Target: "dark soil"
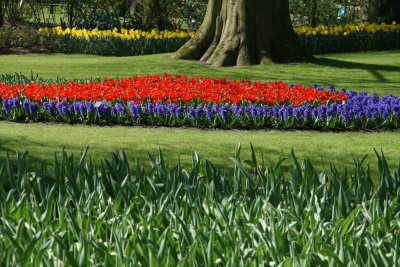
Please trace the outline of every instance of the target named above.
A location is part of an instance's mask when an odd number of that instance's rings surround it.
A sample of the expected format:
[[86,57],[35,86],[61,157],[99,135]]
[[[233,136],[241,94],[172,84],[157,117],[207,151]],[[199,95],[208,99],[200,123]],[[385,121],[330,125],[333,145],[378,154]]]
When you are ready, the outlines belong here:
[[21,54],[36,53],[52,53],[53,51],[45,47],[41,46],[36,46],[30,48],[18,47],[0,48],[0,55]]

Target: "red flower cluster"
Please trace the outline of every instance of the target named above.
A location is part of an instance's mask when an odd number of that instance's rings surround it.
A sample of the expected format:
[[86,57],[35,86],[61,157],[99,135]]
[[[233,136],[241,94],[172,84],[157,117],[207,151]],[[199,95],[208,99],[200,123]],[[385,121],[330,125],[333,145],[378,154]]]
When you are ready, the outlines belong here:
[[96,101],[130,100],[137,101],[139,103],[144,100],[150,100],[156,102],[176,103],[181,101],[186,102],[190,102],[197,99],[203,102],[226,103],[236,104],[245,101],[274,104],[279,103],[290,103],[296,106],[304,102],[311,102],[315,100],[320,101],[323,105],[329,101],[341,102],[349,97],[339,92],[329,92],[317,90],[313,87],[305,88],[301,85],[293,86],[280,82],[269,83],[245,81],[230,81],[226,79],[206,78],[199,77],[193,78],[177,75],[175,78],[165,73],[164,76],[152,75],[114,80],[105,78],[104,82],[96,83],[85,83],[83,84],[74,82],[63,84],[47,84],[41,85],[34,83],[13,86],[0,83],[0,98],[5,99],[9,99],[15,97],[25,97],[36,101],[49,100],[65,100],[69,99],[73,100]]

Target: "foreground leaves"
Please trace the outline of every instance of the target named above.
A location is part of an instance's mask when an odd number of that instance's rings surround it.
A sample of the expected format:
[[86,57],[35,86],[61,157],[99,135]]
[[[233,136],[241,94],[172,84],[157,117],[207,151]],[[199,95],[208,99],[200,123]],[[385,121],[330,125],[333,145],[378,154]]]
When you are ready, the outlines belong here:
[[369,166],[364,166],[365,159],[355,160],[354,170],[339,174],[333,166],[327,172],[317,172],[309,160],[299,161],[293,152],[289,169],[281,159],[275,166],[267,166],[257,157],[253,147],[251,160],[241,161],[239,147],[232,161],[235,170],[233,176],[226,176],[210,162],[195,154],[191,168],[185,168],[179,163],[168,167],[161,152],[156,157],[149,155],[152,167],[146,170],[137,162],[131,165],[123,152],[114,153],[111,160],[104,160],[101,168],[96,169],[90,160],[86,159],[86,150],[79,159],[62,151],[61,158],[55,158],[52,166],[43,165],[40,171],[32,172],[27,165],[29,158],[26,153],[0,160],[0,265],[27,266],[107,266],[217,266],[257,265],[306,266],[324,265],[337,266],[372,265],[400,265],[399,233],[400,228],[399,211],[400,178],[398,169],[393,172],[389,170],[384,155],[378,153],[378,177],[371,177]]

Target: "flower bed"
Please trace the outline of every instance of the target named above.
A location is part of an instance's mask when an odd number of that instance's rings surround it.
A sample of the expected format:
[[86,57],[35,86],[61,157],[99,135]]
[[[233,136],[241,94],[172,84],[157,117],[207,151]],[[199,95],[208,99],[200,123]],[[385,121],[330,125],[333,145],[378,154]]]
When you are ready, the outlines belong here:
[[70,52],[92,54],[121,56],[153,54],[171,52],[175,51],[194,35],[194,32],[188,31],[164,31],[154,30],[147,32],[133,29],[109,30],[101,31],[96,29],[90,30],[71,28],[63,29],[59,26],[54,28],[44,28],[39,31],[48,38],[51,38],[49,44],[53,50],[60,52]]
[[299,35],[304,35],[308,36],[313,35],[332,35],[337,36],[341,35],[346,36],[352,33],[364,32],[367,33],[387,32],[400,33],[400,25],[395,22],[391,24],[381,23],[382,24],[367,23],[356,25],[350,24],[343,26],[328,26],[306,27],[302,27],[294,28],[295,32]]
[[[131,29],[127,29],[100,31],[96,29],[92,30],[64,29],[60,27],[41,29],[41,33],[47,37],[44,39],[50,38],[48,44],[53,50],[61,52],[72,52],[92,54],[122,56],[151,54],[171,52],[175,51],[194,35],[194,32],[188,31],[159,31],[155,30],[147,32]],[[295,28],[300,40],[312,54],[324,53],[362,51],[393,49],[400,49],[400,25],[395,23],[389,24],[372,24],[348,25],[341,27],[334,27],[320,26],[313,28],[309,27]]]
[[0,84],[0,93],[2,108],[0,113],[3,119],[16,120],[52,121],[73,123],[128,124],[178,126],[256,128],[270,127],[279,128],[315,128],[319,129],[348,128],[379,128],[383,127],[398,128],[400,123],[400,99],[392,94],[379,98],[376,94],[369,96],[365,93],[337,91],[332,85],[328,92],[317,86],[305,88],[301,85],[289,85],[281,82],[269,83],[242,81],[234,81],[196,77],[192,78],[181,76],[172,77],[166,73],[164,77],[153,75],[116,80],[106,79],[102,82],[91,83],[42,84],[12,85]]

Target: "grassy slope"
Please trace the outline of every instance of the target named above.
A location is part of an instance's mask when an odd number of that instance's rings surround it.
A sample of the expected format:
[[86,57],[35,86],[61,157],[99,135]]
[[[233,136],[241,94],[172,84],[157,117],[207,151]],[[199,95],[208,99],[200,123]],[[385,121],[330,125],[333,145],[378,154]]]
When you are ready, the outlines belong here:
[[27,74],[32,71],[45,78],[65,77],[70,78],[107,77],[113,78],[149,74],[162,74],[166,72],[173,74],[224,78],[235,79],[244,79],[268,81],[282,81],[294,84],[302,83],[310,87],[315,83],[327,86],[333,84],[340,88],[352,89],[358,91],[377,92],[381,94],[393,93],[399,95],[400,91],[400,50],[398,51],[385,51],[341,54],[319,55],[317,63],[287,65],[257,66],[242,68],[216,68],[205,66],[197,62],[185,61],[174,61],[166,59],[167,54],[133,57],[108,57],[74,54],[75,55],[54,54],[0,55],[0,73],[9,73],[20,72]]
[[[103,157],[115,149],[124,149],[131,158],[145,159],[145,151],[155,152],[160,146],[171,159],[176,159],[179,154],[184,162],[189,163],[191,152],[196,151],[223,167],[228,162],[227,158],[233,155],[234,149],[240,141],[247,148],[251,141],[258,149],[262,149],[270,160],[276,161],[281,153],[286,157],[292,146],[300,157],[309,157],[318,163],[324,158],[340,166],[349,166],[353,156],[361,156],[368,153],[373,154],[373,148],[383,149],[393,167],[399,157],[400,132],[362,133],[353,132],[341,133],[263,131],[211,131],[172,129],[144,129],[124,127],[94,127],[62,125],[37,125],[0,122],[0,154],[4,155],[6,151],[29,150],[39,159],[51,160],[53,151],[59,151],[62,145],[66,145],[69,150],[76,152],[90,144],[93,158]],[[46,78],[64,77],[69,78],[108,77],[125,77],[134,75],[171,73],[194,76],[225,77],[232,79],[246,79],[270,81],[281,80],[293,83],[303,83],[307,85],[318,83],[325,85],[334,84],[338,86],[359,91],[364,90],[371,92],[376,91],[380,94],[392,93],[399,95],[400,85],[400,51],[378,52],[327,55],[320,56],[317,64],[258,66],[246,68],[212,68],[194,62],[166,60],[166,54],[137,57],[105,57],[86,55],[64,55],[60,54],[40,55],[33,54],[0,56],[0,73],[9,73],[18,72],[29,73],[31,70]],[[369,159],[376,161],[373,156]],[[248,148],[243,151],[248,153]]]

